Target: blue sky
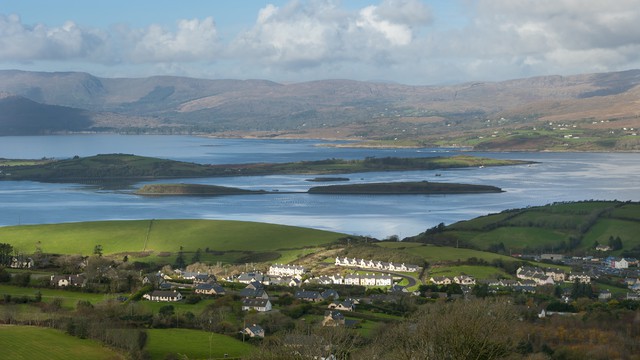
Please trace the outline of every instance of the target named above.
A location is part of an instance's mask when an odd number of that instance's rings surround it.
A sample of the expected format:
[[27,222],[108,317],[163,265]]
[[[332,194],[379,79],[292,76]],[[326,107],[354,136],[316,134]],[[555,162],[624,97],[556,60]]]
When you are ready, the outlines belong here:
[[563,75],[624,70],[640,66],[640,0],[592,1],[563,0],[301,0],[258,1],[168,0],[91,1],[80,0],[0,0],[0,69],[17,69],[39,71],[85,71],[102,77],[141,77],[155,75],[173,75],[212,78],[259,78],[282,82],[295,82],[335,78],[387,81],[419,85],[445,84],[472,81],[494,81],[542,75]]

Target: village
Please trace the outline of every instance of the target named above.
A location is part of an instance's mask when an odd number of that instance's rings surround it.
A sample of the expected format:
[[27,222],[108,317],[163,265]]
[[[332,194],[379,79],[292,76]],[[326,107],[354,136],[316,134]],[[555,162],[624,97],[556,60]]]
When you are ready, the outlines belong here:
[[[478,295],[477,288],[484,288],[489,294],[521,293],[534,294],[541,289],[557,287],[562,290],[558,295],[563,302],[570,303],[573,283],[590,285],[603,274],[615,274],[620,276],[619,283],[627,287],[628,292],[617,299],[640,300],[640,272],[637,260],[611,257],[596,260],[592,257],[575,258],[545,254],[537,259],[553,264],[569,264],[584,271],[566,271],[557,267],[520,266],[512,278],[490,279],[479,279],[463,274],[455,276],[428,276],[428,270],[413,264],[386,262],[375,259],[358,259],[337,256],[329,268],[336,272],[329,276],[325,265],[322,276],[315,274],[313,270],[300,265],[274,263],[260,271],[256,269],[219,278],[213,273],[164,268],[170,271],[142,274],[140,281],[143,289],[148,289],[140,298],[147,301],[173,303],[182,302],[191,297],[215,297],[231,295],[239,302],[243,312],[266,313],[272,311],[289,294],[295,303],[308,303],[325,308],[320,326],[340,326],[357,327],[360,319],[349,315],[356,313],[356,307],[362,304],[401,303],[403,298],[425,299],[470,298]],[[56,288],[85,288],[88,280],[86,274],[51,275],[49,285]],[[256,324],[250,324],[241,331],[249,337],[265,337],[265,330]],[[34,265],[32,259],[12,258],[11,268],[29,268]],[[614,297],[607,288],[600,288],[594,295],[597,300],[606,302]]]

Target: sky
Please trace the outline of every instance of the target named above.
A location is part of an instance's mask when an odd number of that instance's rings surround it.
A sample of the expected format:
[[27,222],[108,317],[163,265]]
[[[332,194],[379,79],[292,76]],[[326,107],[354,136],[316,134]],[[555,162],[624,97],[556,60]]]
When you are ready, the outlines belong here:
[[84,71],[100,77],[139,77],[169,75],[216,79],[264,79],[284,83],[331,79],[393,82],[414,85],[438,85],[477,81],[496,81],[546,75],[565,75],[626,70],[640,68],[640,0],[290,0],[265,1],[251,0],[127,0],[92,1],[80,0],[0,0],[0,68],[34,71]]

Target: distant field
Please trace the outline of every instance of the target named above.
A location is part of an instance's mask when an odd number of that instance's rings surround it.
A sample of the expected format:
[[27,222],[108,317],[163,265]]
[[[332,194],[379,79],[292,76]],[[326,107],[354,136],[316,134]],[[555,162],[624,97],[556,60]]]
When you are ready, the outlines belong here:
[[99,360],[114,360],[125,359],[125,357],[93,340],[81,339],[67,335],[60,331],[52,329],[26,326],[0,325],[0,356],[2,359],[19,360],[45,359],[50,360],[82,360],[86,359]]
[[0,227],[0,239],[13,245],[19,252],[32,253],[38,243],[42,251],[50,253],[91,255],[96,244],[102,245],[104,255],[128,252],[152,251],[156,253],[161,252],[177,253],[182,245],[184,251],[194,251],[199,248],[203,251],[207,248],[217,251],[242,250],[255,251],[273,251],[279,249],[298,249],[331,243],[345,235],[338,233],[290,226],[238,221],[196,220],[138,220],[134,221],[109,221]]
[[495,267],[489,266],[461,265],[459,266],[443,266],[430,269],[428,276],[429,278],[433,276],[442,276],[453,277],[461,275],[466,275],[471,276],[477,279],[485,279],[502,277],[503,278],[512,278],[512,275],[507,274],[504,270]]
[[50,302],[54,299],[58,298],[62,299],[62,306],[70,309],[75,308],[78,301],[89,301],[94,304],[107,300],[117,298],[118,294],[108,294],[88,293],[64,290],[60,289],[38,288],[21,287],[11,285],[1,284],[0,287],[0,296],[7,295],[14,297],[26,296],[33,299],[37,292],[41,292],[43,302]]
[[253,352],[255,348],[247,343],[241,341],[227,336],[209,332],[185,329],[147,329],[148,337],[148,341],[145,348],[150,354],[152,359],[165,359],[168,354],[177,354],[179,359],[183,357],[193,359],[224,358],[226,353],[230,358],[247,356]]
[[592,228],[588,235],[584,239],[583,244],[583,248],[592,247],[596,240],[601,244],[608,244],[609,236],[618,237],[618,236],[622,239],[624,248],[628,249],[640,245],[640,239],[639,235],[640,229],[640,223],[631,221],[612,219],[601,219]]
[[499,259],[512,261],[517,260],[511,257],[494,253],[470,249],[441,246],[426,245],[417,243],[393,242],[380,242],[378,246],[402,250],[402,248],[406,248],[405,251],[411,254],[423,257],[427,262],[432,263],[440,261],[448,262],[453,261],[464,261],[472,257],[488,261]]

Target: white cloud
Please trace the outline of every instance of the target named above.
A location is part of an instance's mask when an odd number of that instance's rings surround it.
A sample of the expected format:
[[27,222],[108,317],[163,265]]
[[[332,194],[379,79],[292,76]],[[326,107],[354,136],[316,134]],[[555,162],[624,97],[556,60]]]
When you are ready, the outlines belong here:
[[213,60],[219,50],[217,42],[217,30],[213,18],[208,17],[203,20],[194,19],[190,20],[178,20],[177,25],[177,30],[173,31],[165,29],[158,25],[152,25],[145,29],[130,31],[121,35],[126,38],[131,50],[127,55],[131,61],[139,63],[157,62]]
[[[620,70],[640,66],[640,0],[592,1],[574,0],[452,0],[446,4],[419,0],[374,0],[358,8],[348,7],[345,0],[292,0],[282,6],[268,4],[255,13],[254,22],[231,34],[217,27],[213,17],[176,20],[174,28],[155,24],[137,28],[121,23],[106,29],[92,28],[73,20],[58,26],[42,24],[27,25],[17,15],[0,15],[0,63],[84,64],[83,69],[102,66],[102,74],[130,72],[134,75],[155,71],[194,76],[210,74],[223,77],[264,78],[279,81],[298,81],[341,77],[361,80],[380,79],[419,84],[483,80],[495,80],[538,75]],[[465,18],[450,22],[451,4],[459,5],[454,15]]]

